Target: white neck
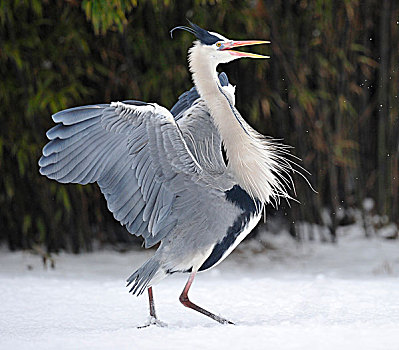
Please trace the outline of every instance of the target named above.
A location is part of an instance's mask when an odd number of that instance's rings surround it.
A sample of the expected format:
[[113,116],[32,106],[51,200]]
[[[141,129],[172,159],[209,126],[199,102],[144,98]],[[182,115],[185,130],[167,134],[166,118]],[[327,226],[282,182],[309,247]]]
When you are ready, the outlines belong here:
[[220,86],[216,69],[217,64],[207,56],[209,53],[197,41],[189,52],[189,66],[192,73],[194,83],[201,97],[207,104],[225,146],[229,169],[236,179],[237,183],[242,187],[254,198],[266,203],[272,198],[277,201],[280,196],[289,197],[284,184],[280,180],[281,173],[285,173],[292,168],[287,160],[280,155],[285,151],[279,152],[278,145],[267,140],[248,125],[224,94]]

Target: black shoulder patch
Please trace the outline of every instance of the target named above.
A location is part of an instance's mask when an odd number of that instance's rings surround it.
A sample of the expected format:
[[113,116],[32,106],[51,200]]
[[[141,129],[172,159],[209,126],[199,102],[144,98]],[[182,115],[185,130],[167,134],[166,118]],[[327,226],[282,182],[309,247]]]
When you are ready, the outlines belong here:
[[250,217],[247,213],[243,213],[237,218],[233,224],[228,230],[223,240],[216,244],[211,253],[204,263],[201,266],[198,271],[202,271],[206,270],[210,268],[219,262],[223,255],[234,243],[237,238],[243,230],[248,222]]
[[229,227],[224,238],[218,243],[214,247],[210,255],[209,256],[199,269],[199,271],[207,270],[219,262],[223,255],[234,243],[249,222],[252,216],[260,210],[261,204],[259,200],[253,200],[245,190],[238,185],[234,185],[231,189],[225,192],[226,199],[242,209],[242,213],[237,217],[232,226]]
[[259,207],[260,207],[260,203],[258,200],[254,201],[244,189],[243,189],[238,185],[234,185],[230,190],[226,191],[225,192],[226,199],[241,208],[244,212],[248,212],[252,213],[256,212],[258,206]]

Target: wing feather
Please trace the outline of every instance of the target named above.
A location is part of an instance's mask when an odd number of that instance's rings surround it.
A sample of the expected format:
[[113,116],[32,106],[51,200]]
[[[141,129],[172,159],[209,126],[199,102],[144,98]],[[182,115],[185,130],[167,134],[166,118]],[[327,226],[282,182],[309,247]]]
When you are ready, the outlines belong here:
[[95,105],[74,108],[54,114],[53,118],[58,124],[46,133],[50,141],[43,149],[43,155],[39,162],[41,173],[60,182],[82,183],[97,182],[107,201],[108,208],[121,223],[125,225],[130,233],[144,236],[147,247],[158,242],[176,226],[177,218],[172,209],[179,188],[169,182],[177,176],[188,181],[199,174],[201,170],[189,150],[171,114],[163,108],[156,105],[132,102],[128,104],[114,103],[110,105]]
[[[39,161],[41,174],[61,182],[84,183],[97,182],[107,201],[108,208],[130,233],[143,236],[146,247],[156,244],[171,232],[179,222],[191,219],[201,222],[196,209],[200,201],[218,199],[223,196],[209,189],[209,161],[207,157],[212,156],[217,169],[221,172],[225,170],[220,150],[221,141],[208,110],[195,89],[195,87],[181,96],[170,112],[160,106],[137,101],[129,101],[72,108],[53,114],[53,120],[58,124],[46,133],[50,141],[43,149],[43,155]],[[219,76],[221,85],[228,83],[227,77]],[[203,149],[210,149],[212,153],[204,153]]]

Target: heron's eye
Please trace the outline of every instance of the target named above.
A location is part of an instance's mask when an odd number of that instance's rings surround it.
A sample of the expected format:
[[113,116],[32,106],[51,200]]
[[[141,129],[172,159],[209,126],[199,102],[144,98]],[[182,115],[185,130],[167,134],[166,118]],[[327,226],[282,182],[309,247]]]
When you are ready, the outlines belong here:
[[221,47],[222,44],[219,42],[217,43],[216,44],[217,47]]

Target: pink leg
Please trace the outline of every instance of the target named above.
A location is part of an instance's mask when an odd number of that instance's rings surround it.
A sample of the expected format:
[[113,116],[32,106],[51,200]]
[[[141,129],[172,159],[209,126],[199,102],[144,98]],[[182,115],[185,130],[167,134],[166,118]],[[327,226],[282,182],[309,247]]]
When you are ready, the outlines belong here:
[[164,327],[168,325],[159,320],[156,315],[152,287],[149,287],[148,289],[149,305],[150,313],[150,317],[148,321],[145,325],[138,327],[139,328],[143,328],[147,327],[151,325],[156,325],[162,327]]
[[179,299],[182,304],[186,307],[190,308],[207,316],[220,323],[225,324],[234,324],[234,323],[228,320],[214,314],[206,310],[191,302],[188,297],[188,292],[190,288],[196,274],[196,272],[191,273],[191,274]]
[[148,290],[149,304],[150,312],[150,316],[155,318],[155,319],[157,318],[155,310],[155,306],[154,302],[153,295],[152,287],[149,287]]

